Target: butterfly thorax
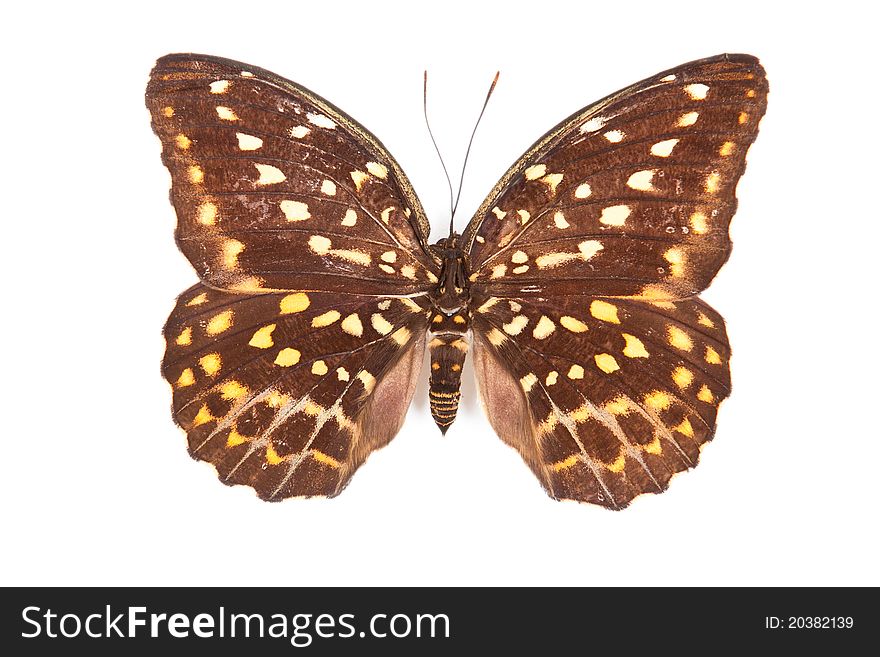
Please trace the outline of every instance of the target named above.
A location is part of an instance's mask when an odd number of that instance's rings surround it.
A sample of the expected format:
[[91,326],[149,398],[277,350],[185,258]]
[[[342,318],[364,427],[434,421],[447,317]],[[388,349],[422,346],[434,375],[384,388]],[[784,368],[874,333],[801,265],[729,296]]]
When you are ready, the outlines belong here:
[[470,327],[470,319],[468,307],[469,291],[466,262],[460,247],[460,235],[454,234],[431,245],[432,253],[441,260],[441,274],[438,282],[430,294],[433,312],[429,328],[429,347],[431,367],[429,396],[432,415],[437,425],[444,434],[455,419],[460,396],[461,373],[468,347],[467,337]]

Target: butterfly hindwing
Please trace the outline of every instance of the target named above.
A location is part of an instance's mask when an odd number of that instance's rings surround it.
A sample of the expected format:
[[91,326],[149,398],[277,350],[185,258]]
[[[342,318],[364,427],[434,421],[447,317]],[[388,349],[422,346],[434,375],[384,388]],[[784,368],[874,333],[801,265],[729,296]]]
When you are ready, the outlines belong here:
[[483,400],[493,425],[503,439],[519,450],[552,497],[591,502],[614,508],[624,508],[637,494],[663,491],[674,473],[696,465],[701,445],[712,438],[718,404],[729,394],[729,348],[722,318],[699,299],[655,303],[577,296],[540,299],[491,297],[482,301],[474,317],[476,371]]
[[219,291],[200,284],[182,294],[165,327],[167,349],[162,372],[173,388],[173,411],[176,422],[187,432],[191,456],[212,463],[225,483],[250,485],[264,499],[275,500],[293,496],[334,495],[340,492],[369,452],[387,443],[398,430],[408,407],[422,360],[427,319],[426,309],[410,298],[373,298],[335,293],[303,292],[252,295]]
[[736,207],[735,186],[744,169],[746,152],[756,136],[758,123],[766,108],[767,84],[762,67],[753,56],[725,55],[695,62],[653,76],[580,111],[549,132],[508,171],[478,211],[464,235],[475,286],[498,293],[595,294],[652,298],[684,298],[705,289],[730,252],[728,225]]
[[146,95],[154,130],[163,144],[162,158],[172,176],[171,200],[178,214],[177,242],[204,281],[214,287],[243,291],[302,289],[304,279],[311,289],[379,294],[394,286],[398,292],[419,291],[436,279],[436,265],[427,250],[428,225],[421,206],[404,173],[380,142],[351,118],[311,92],[262,69],[224,59],[198,55],[169,55],[159,60],[151,75]]

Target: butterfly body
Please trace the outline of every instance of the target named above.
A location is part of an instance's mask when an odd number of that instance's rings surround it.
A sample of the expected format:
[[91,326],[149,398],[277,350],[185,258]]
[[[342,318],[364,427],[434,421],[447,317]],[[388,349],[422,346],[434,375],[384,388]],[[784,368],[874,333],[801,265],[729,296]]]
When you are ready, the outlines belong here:
[[165,327],[164,375],[172,386],[174,420],[186,430],[191,456],[212,463],[225,483],[251,485],[262,499],[338,494],[370,453],[388,443],[399,429],[415,389],[426,348],[430,356],[430,403],[433,419],[444,434],[457,415],[463,365],[470,352],[484,407],[497,434],[520,453],[550,496],[621,509],[639,494],[663,492],[674,474],[697,465],[701,447],[713,438],[718,405],[730,393],[729,346],[722,317],[697,297],[730,254],[728,224],[736,208],[735,188],[766,106],[767,82],[759,62],[749,55],[722,55],[684,64],[636,83],[572,115],[542,137],[504,174],[464,230],[429,246],[427,216],[405,174],[381,142],[348,115],[307,89],[262,69],[216,57],[180,53],[159,59],[147,87],[147,102],[172,180],[171,200],[178,214],[177,242],[202,281],[181,295]]
[[432,317],[429,328],[428,345],[430,356],[429,400],[433,419],[444,435],[455,418],[459,404],[462,369],[468,351],[471,313],[468,275],[465,257],[460,247],[460,235],[454,233],[432,245],[432,250],[442,261],[440,280],[430,292]]

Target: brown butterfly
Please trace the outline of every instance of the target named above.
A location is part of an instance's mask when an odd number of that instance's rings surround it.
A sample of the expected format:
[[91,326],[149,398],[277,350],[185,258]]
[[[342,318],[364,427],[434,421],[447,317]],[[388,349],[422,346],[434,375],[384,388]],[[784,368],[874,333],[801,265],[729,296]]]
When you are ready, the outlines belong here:
[[254,66],[209,56],[176,53],[157,61],[145,96],[172,180],[171,199],[178,216],[176,240],[201,280],[180,296],[167,324],[163,374],[172,385],[174,420],[187,432],[190,454],[215,466],[223,483],[249,485],[266,501],[296,496],[336,496],[371,452],[387,444],[400,428],[414,391],[426,345],[430,352],[430,404],[434,420],[444,433],[456,416],[462,367],[471,347],[481,397],[491,424],[503,440],[518,450],[550,496],[621,509],[639,494],[665,491],[673,474],[696,465],[702,445],[712,438],[718,405],[730,393],[729,346],[722,317],[695,295],[707,287],[731,251],[728,226],[736,207],[735,188],[765,109],[768,85],[759,60],[747,55],[723,55],[692,62],[643,80],[573,114],[543,136],[503,175],[461,235],[454,232],[431,246],[426,213],[400,166],[374,136],[342,111],[305,88]]

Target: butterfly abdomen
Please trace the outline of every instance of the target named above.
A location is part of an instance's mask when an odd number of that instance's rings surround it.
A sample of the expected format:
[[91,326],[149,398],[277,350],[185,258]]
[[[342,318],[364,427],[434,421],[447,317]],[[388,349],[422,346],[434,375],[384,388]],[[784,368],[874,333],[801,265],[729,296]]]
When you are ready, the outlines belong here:
[[431,368],[429,394],[432,417],[444,435],[456,417],[460,396],[461,373],[468,347],[466,334],[470,323],[465,312],[449,316],[437,312],[433,318],[429,346]]

